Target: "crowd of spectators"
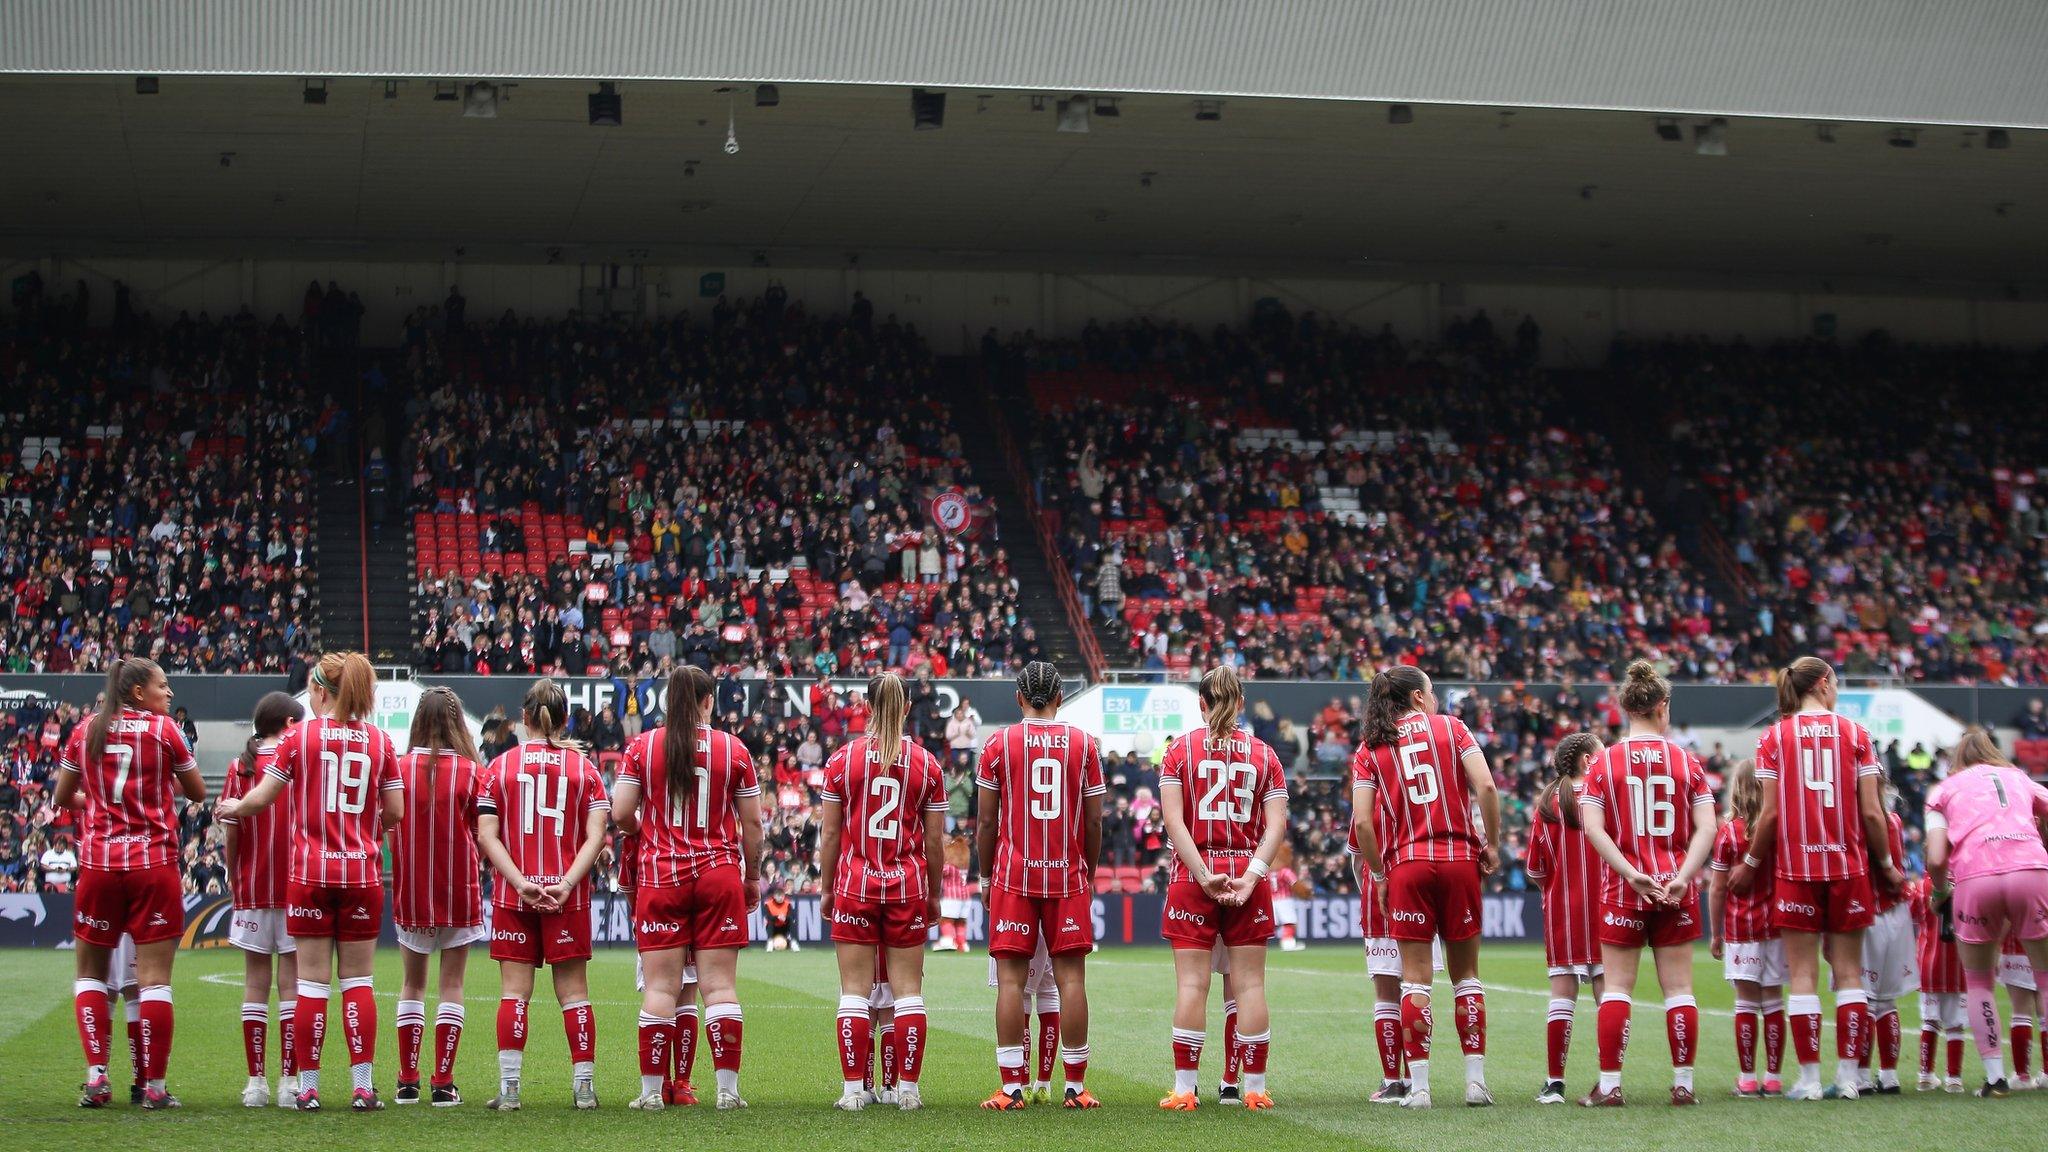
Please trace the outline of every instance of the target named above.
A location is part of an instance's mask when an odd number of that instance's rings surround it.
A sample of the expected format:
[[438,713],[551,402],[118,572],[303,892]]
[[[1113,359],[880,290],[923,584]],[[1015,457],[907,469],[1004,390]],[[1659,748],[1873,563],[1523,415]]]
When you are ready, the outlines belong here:
[[1615,345],[1609,367],[1642,394],[1658,397],[1670,430],[1672,482],[1693,509],[1717,522],[1751,590],[1761,631],[1788,651],[1819,651],[1852,675],[1892,676],[1915,680],[2034,684],[2048,682],[2048,521],[2044,521],[2041,464],[2048,459],[2048,421],[2024,398],[2048,380],[2048,348],[2028,354],[1990,348],[1899,345],[1879,333],[1849,345],[1817,339],[1760,346],[1692,340],[1628,341]]
[[88,330],[68,321],[75,310],[47,308],[19,313],[0,347],[0,670],[19,672],[96,672],[117,654],[149,655],[173,672],[274,672],[314,643],[314,506],[309,460],[324,431],[340,418],[338,405],[318,398],[308,339],[280,317],[266,325],[248,311],[218,320],[182,314],[167,324],[131,312],[112,330]]
[[[1424,344],[1267,310],[1247,330],[1205,333],[1148,322],[1088,327],[1077,345],[1021,344],[989,353],[1021,360],[1034,377],[1033,455],[1042,506],[1056,519],[1063,557],[1089,611],[1111,631],[1110,662],[1177,671],[1225,662],[1253,676],[1359,680],[1387,662],[1408,662],[1459,680],[1607,680],[1626,660],[1647,654],[1680,680],[1733,681],[1754,678],[1770,665],[1760,633],[1713,595],[1621,473],[1611,448],[1526,354],[1526,342],[1497,340],[1489,327],[1462,326],[1454,339]],[[1140,368],[1136,383],[1104,398],[1100,375],[1078,394],[1059,379],[1092,364]]]
[[[847,318],[817,318],[773,292],[752,302],[720,303],[710,322],[538,322],[509,316],[455,333],[428,323],[407,326],[408,426],[418,429],[402,462],[422,552],[414,662],[426,670],[661,675],[676,660],[779,676],[854,675],[885,667],[938,676],[1002,675],[1040,650],[992,516],[935,379],[934,359],[915,327],[875,319],[863,299]],[[951,493],[965,516],[944,530],[932,505]]]

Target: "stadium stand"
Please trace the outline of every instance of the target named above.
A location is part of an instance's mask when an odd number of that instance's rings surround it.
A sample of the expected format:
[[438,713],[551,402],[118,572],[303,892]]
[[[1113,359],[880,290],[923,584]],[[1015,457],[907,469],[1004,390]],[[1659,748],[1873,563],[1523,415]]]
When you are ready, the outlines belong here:
[[8,671],[98,671],[114,653],[150,654],[172,672],[278,672],[314,642],[315,519],[310,461],[337,406],[317,399],[308,338],[279,317],[266,326],[248,311],[220,320],[182,315],[166,324],[118,306],[112,332],[85,328],[82,284],[66,299],[19,299],[13,338],[0,349],[0,667]]
[[[850,318],[816,318],[776,295],[720,306],[708,325],[602,326],[503,319],[455,338],[410,326],[407,370],[414,382],[407,456],[417,578],[415,663],[423,669],[506,672],[656,670],[673,659],[787,675],[852,674],[885,666],[936,675],[998,675],[1039,650],[1032,622],[1021,615],[1009,557],[934,379],[933,358],[916,329],[857,308]],[[942,496],[963,513],[965,532],[941,532],[932,505]]]

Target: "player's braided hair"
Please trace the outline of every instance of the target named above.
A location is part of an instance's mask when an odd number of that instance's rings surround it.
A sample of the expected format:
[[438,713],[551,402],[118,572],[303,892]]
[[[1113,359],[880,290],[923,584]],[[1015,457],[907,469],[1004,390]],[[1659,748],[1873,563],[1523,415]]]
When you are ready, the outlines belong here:
[[1566,784],[1582,775],[1586,759],[1601,745],[1594,733],[1582,731],[1572,733],[1562,738],[1553,749],[1549,763],[1553,774],[1538,799],[1537,810],[1541,818],[1554,823],[1561,821],[1568,826],[1576,828],[1580,823],[1576,803],[1560,803],[1560,797]]
[[1017,689],[1027,705],[1034,708],[1048,707],[1061,693],[1062,686],[1058,671],[1054,665],[1045,661],[1029,661],[1017,677]]

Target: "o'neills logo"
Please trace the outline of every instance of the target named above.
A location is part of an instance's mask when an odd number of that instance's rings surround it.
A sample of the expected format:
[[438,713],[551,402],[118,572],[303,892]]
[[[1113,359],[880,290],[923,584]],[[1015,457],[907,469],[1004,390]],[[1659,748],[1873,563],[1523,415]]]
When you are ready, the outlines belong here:
[[493,940],[519,944],[524,944],[528,942],[528,935],[523,932],[514,931],[503,929],[496,929],[493,934]]
[[1167,913],[1168,920],[1186,922],[1201,926],[1206,926],[1207,920],[1205,915],[1178,908],[1168,908]]
[[1817,916],[1817,907],[1811,904],[1781,899],[1776,903],[1777,911],[1808,916]]
[[640,933],[672,933],[681,931],[681,924],[674,922],[643,921],[636,922],[636,931]]
[[1419,911],[1397,910],[1390,911],[1390,918],[1396,922],[1403,923],[1422,924],[1426,922],[1426,915]]

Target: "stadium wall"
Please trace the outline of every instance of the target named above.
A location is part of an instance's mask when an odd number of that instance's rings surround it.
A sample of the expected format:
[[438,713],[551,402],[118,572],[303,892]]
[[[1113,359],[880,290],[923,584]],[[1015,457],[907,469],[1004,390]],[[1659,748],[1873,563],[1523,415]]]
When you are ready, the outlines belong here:
[[[70,946],[75,905],[72,895],[64,893],[0,894],[0,948],[57,948]],[[1091,907],[1096,938],[1106,945],[1158,945],[1163,896],[1148,893],[1112,894],[1094,896]],[[1490,940],[1542,939],[1540,897],[1533,892],[1489,894],[1483,897],[1482,935]],[[1361,938],[1357,897],[1317,897],[1303,901],[1300,936],[1307,941],[1355,941]],[[187,896],[182,946],[190,949],[230,948],[227,937],[230,905],[226,897]],[[628,947],[632,944],[630,902],[616,893],[595,893],[592,899],[592,943],[599,947]],[[821,943],[826,939],[815,896],[794,896],[793,926],[799,943]],[[986,941],[985,909],[979,901],[971,901],[967,921],[969,937],[977,941]],[[759,942],[767,935],[760,910],[750,913],[750,938]],[[380,944],[390,948],[397,944],[387,903]],[[491,909],[485,904],[486,924]]]
[[[844,312],[858,290],[872,301],[877,313],[917,324],[941,354],[971,354],[986,329],[1070,338],[1091,320],[1172,319],[1203,327],[1243,323],[1257,299],[1275,297],[1292,309],[1417,339],[1439,333],[1450,320],[1484,310],[1503,331],[1533,315],[1544,332],[1544,357],[1555,366],[1596,364],[1615,335],[1693,334],[1768,340],[1806,336],[1828,323],[1843,340],[1881,328],[1910,341],[2033,344],[2048,330],[2048,302],[1941,295],[1882,295],[1813,290],[1518,282],[1505,278],[1466,282],[1363,278],[1355,279],[855,267],[821,268],[705,265],[652,265],[622,270],[622,281],[644,283],[642,315],[708,317],[718,294],[702,295],[703,277],[716,272],[725,294],[747,298],[776,282],[815,313]],[[603,266],[267,260],[185,260],[118,258],[0,258],[0,278],[10,278],[35,265],[56,292],[86,280],[98,323],[110,322],[114,281],[129,285],[137,306],[164,316],[233,313],[246,303],[265,320],[278,313],[296,319],[308,281],[335,281],[365,302],[363,341],[372,347],[396,344],[408,313],[443,302],[452,286],[459,287],[476,322],[512,311],[522,316],[561,317],[579,306],[579,292],[598,283]]]

